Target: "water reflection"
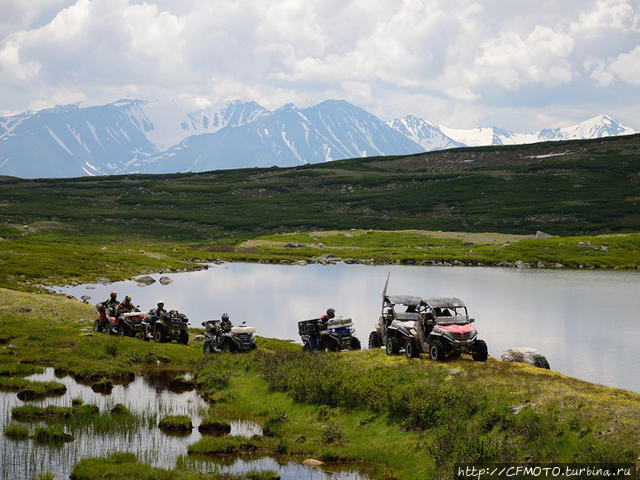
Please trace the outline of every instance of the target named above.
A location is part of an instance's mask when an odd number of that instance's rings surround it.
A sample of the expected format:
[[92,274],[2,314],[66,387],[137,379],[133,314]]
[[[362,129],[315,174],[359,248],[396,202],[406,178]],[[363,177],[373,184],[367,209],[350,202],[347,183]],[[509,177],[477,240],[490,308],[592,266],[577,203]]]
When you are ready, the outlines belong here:
[[107,298],[109,291],[115,288],[121,295],[132,294],[135,303],[147,309],[162,299],[169,308],[177,308],[189,316],[192,326],[199,326],[200,322],[228,311],[234,324],[244,321],[256,327],[259,335],[299,340],[296,321],[320,316],[329,306],[335,308],[338,314],[352,317],[359,337],[364,344],[379,314],[382,288],[387,272],[392,272],[388,292],[430,296],[458,296],[466,302],[482,338],[487,340],[490,355],[497,357],[508,347],[528,346],[540,349],[548,358],[552,369],[577,378],[640,392],[640,376],[628,373],[640,371],[640,359],[636,351],[640,341],[640,322],[634,300],[640,287],[640,272],[545,270],[527,270],[475,267],[374,266],[340,264],[296,266],[231,263],[213,266],[208,270],[170,275],[173,281],[168,287],[157,283],[143,288],[130,281],[106,285],[81,286],[55,289],[74,296],[91,295],[93,303]]
[[[97,405],[101,411],[109,411],[116,403],[122,403],[134,413],[141,413],[151,420],[149,425],[143,426],[136,431],[116,432],[105,434],[95,434],[89,428],[76,432],[74,441],[55,448],[35,444],[32,440],[14,441],[2,435],[0,439],[0,478],[13,479],[31,478],[39,472],[54,472],[59,479],[68,478],[72,467],[79,459],[96,456],[104,456],[117,451],[124,451],[136,454],[140,461],[162,468],[174,468],[178,457],[185,454],[188,446],[202,438],[197,428],[208,411],[208,404],[193,391],[175,393],[167,390],[168,380],[155,377],[138,377],[127,385],[114,385],[111,396],[96,393],[88,386],[79,384],[72,377],[55,378],[52,368],[47,368],[44,373],[25,377],[31,380],[48,381],[53,379],[66,385],[68,391],[62,396],[29,403],[33,405],[45,406],[49,405],[70,406],[73,399],[82,399],[85,404]],[[194,428],[190,435],[179,437],[165,435],[155,426],[164,415],[188,415],[192,420]],[[0,392],[0,430],[10,422],[12,407],[26,404],[19,400],[15,393]],[[234,420],[230,422],[233,435],[251,436],[262,433],[261,427],[253,422]]]
[[225,463],[218,459],[206,459],[199,456],[185,458],[184,463],[189,469],[205,473],[227,473],[240,475],[252,471],[265,471],[270,470],[276,472],[281,480],[295,480],[299,479],[312,480],[367,480],[367,476],[354,470],[341,469],[334,472],[326,471],[318,467],[308,467],[297,462],[287,460],[281,461],[271,457],[263,457],[255,459],[233,459],[229,462]]

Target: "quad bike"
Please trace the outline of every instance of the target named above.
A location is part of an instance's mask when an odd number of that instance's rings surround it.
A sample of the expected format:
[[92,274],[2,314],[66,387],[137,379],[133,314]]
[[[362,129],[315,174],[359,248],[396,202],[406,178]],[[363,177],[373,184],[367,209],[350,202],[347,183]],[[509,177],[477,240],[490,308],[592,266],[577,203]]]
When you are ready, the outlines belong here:
[[189,320],[185,315],[175,310],[171,310],[156,319],[148,318],[144,323],[138,333],[138,337],[142,340],[148,341],[150,338],[159,343],[170,342],[175,340],[182,344],[187,345],[189,340],[188,325]]
[[303,343],[303,351],[339,351],[344,349],[357,350],[361,350],[361,345],[359,339],[354,336],[355,330],[352,325],[352,320],[348,318],[339,317],[330,319],[325,325],[320,319],[315,319],[300,321],[298,323],[299,333]]
[[411,296],[392,296],[386,294],[386,283],[383,292],[382,312],[375,329],[369,336],[369,348],[374,349],[384,345],[388,355],[398,354],[402,348],[407,358],[417,358],[422,353],[428,353],[432,360],[443,360],[447,358],[457,358],[463,353],[470,354],[474,361],[486,361],[488,356],[486,343],[478,338],[477,330],[471,325],[475,319],[469,318],[466,305],[459,298],[433,298],[427,299]]
[[120,314],[115,320],[117,334],[131,337],[138,336],[144,331],[144,322],[150,317],[148,312],[134,311]]
[[246,326],[245,321],[239,327],[230,327],[230,329],[224,329],[221,325],[221,320],[210,320],[202,323],[205,328],[205,339],[203,345],[203,353],[208,354],[220,351],[233,353],[242,352],[248,352],[256,349],[255,332],[255,328]]

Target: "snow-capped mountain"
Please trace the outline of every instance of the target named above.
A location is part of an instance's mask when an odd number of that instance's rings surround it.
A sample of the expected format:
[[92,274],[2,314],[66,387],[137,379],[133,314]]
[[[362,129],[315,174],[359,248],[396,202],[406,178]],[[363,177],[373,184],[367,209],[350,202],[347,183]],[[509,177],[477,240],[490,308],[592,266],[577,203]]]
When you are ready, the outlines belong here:
[[537,141],[554,140],[569,140],[574,139],[597,138],[609,136],[627,135],[637,133],[632,129],[625,126],[618,122],[609,115],[602,114],[570,127],[550,129],[544,129],[539,132]]
[[110,104],[88,107],[70,105],[0,117],[0,174],[29,178],[40,177],[62,177],[143,172],[156,173],[264,166],[290,166],[355,157],[405,154],[466,146],[501,145],[631,134],[635,132],[607,115],[601,115],[569,127],[521,133],[498,128],[457,129],[433,124],[413,116],[384,122],[362,109],[345,101],[329,100],[308,108],[298,108],[290,103],[272,112],[254,102],[233,101],[220,107],[209,107],[194,111],[173,102],[154,102],[138,100],[121,100]]
[[225,127],[214,133],[190,136],[174,147],[144,160],[135,166],[144,171],[164,172],[187,171],[197,171],[226,168],[247,167],[292,166],[355,157],[395,154],[415,153],[425,151],[422,147],[361,108],[343,101],[328,100],[313,107],[298,109],[294,104],[288,104],[272,112],[260,114],[252,121],[244,125]]
[[465,146],[465,144],[454,140],[443,132],[440,127],[412,115],[409,115],[402,119],[396,119],[386,122],[387,125],[401,133],[416,143],[423,147],[424,151],[429,151],[459,147]]
[[189,111],[175,102],[155,102],[146,102],[144,110],[154,127],[147,132],[147,136],[159,149],[164,150],[177,144],[189,136],[207,133],[214,133],[227,126],[240,126],[254,121],[270,111],[253,101],[246,102],[238,101],[229,102],[220,107],[209,106],[195,111]]
[[35,112],[28,112],[13,116],[0,118],[0,174],[31,178],[36,177],[64,177],[118,173],[126,170],[126,163],[134,158],[151,154],[158,151],[145,134],[153,127],[142,110],[143,101],[123,100],[102,106],[81,108],[77,105],[62,106]]

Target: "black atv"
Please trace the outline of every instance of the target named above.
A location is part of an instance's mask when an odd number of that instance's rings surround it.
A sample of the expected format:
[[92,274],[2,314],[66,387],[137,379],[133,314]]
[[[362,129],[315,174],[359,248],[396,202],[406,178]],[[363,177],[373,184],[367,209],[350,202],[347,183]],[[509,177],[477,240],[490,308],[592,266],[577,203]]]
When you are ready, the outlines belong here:
[[171,310],[157,319],[152,323],[147,321],[145,327],[139,333],[139,338],[146,340],[151,337],[158,343],[170,342],[175,340],[182,344],[187,345],[189,340],[188,327],[188,318],[183,314],[175,310]]
[[255,338],[255,328],[246,326],[244,321],[240,326],[227,329],[222,328],[220,320],[210,320],[202,323],[205,328],[205,339],[203,345],[203,354],[209,354],[220,351],[233,353],[242,352],[248,352],[257,348]]
[[361,345],[359,339],[354,336],[355,330],[352,326],[352,320],[348,318],[339,317],[330,319],[325,326],[320,319],[315,319],[300,321],[298,323],[299,331],[303,344],[303,351],[339,351],[344,349],[357,350],[361,350]]

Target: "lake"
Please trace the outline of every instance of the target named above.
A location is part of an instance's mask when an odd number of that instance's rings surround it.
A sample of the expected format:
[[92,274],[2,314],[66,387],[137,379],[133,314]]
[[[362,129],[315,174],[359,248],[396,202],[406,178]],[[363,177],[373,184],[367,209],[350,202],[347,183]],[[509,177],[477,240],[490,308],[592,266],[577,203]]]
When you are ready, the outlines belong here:
[[388,294],[408,294],[426,297],[453,296],[461,298],[467,305],[480,337],[487,342],[490,355],[497,358],[508,347],[525,346],[539,349],[547,358],[553,370],[587,381],[640,392],[640,354],[640,317],[636,300],[640,292],[640,271],[626,271],[520,269],[487,267],[392,266],[348,265],[344,264],[303,266],[233,263],[227,263],[196,272],[166,274],[174,281],[165,287],[158,282],[144,288],[131,281],[70,287],[54,287],[55,291],[75,296],[90,295],[90,303],[104,301],[111,290],[117,290],[120,300],[128,293],[142,309],[152,308],[159,301],[164,301],[166,309],[177,309],[187,314],[193,327],[227,312],[235,325],[243,321],[256,328],[259,335],[299,341],[296,321],[318,317],[329,307],[335,308],[338,316],[352,317],[363,347],[380,313],[382,287],[390,271]]

